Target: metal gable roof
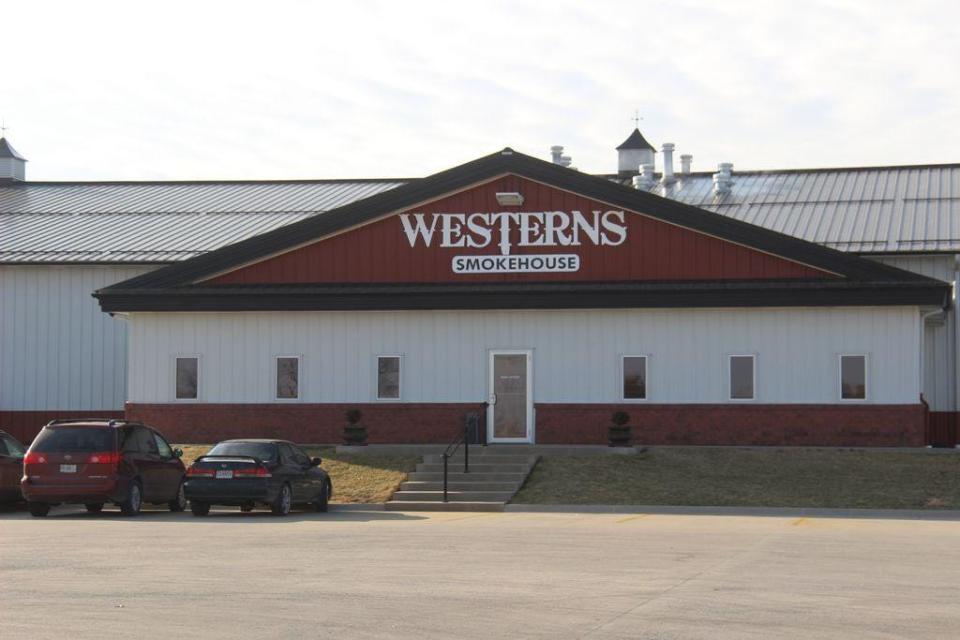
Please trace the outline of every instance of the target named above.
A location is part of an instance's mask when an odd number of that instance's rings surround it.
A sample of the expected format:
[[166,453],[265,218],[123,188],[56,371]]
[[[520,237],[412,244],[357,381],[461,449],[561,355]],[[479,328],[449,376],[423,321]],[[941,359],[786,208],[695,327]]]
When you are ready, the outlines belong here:
[[[164,263],[184,260],[407,183],[403,179],[239,182],[110,182],[80,183],[26,182],[0,185],[0,263]],[[656,183],[651,193],[839,250],[859,253],[960,252],[960,164],[943,165],[734,172],[731,192],[719,198],[713,195],[711,173],[684,175],[668,188]]]
[[28,183],[0,186],[0,263],[174,262],[183,260],[398,186],[406,181],[394,180],[184,183]]
[[876,290],[876,285],[902,284],[909,287],[928,288],[929,301],[942,297],[946,284],[912,273],[883,265],[763,228],[713,214],[698,208],[633,189],[603,178],[588,175],[506,149],[339,208],[321,216],[315,216],[197,257],[112,285],[95,293],[104,309],[109,311],[117,300],[132,297],[142,311],[156,305],[155,294],[171,291],[186,295],[200,291],[202,282],[216,275],[374,220],[383,215],[458,191],[502,175],[514,175],[632,211],[737,244],[802,263],[839,276],[851,283]]
[[700,173],[682,176],[672,185],[655,184],[652,193],[719,213],[729,217],[844,251],[872,253],[927,252],[960,252],[960,164],[941,165],[743,172],[733,172],[734,183],[729,195],[714,196],[712,174]]

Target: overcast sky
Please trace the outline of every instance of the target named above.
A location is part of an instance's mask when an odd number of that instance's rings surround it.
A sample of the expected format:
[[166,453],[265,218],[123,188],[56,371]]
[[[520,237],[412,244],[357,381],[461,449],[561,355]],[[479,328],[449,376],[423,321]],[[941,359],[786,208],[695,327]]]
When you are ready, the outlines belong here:
[[674,141],[678,153],[693,153],[695,170],[715,170],[717,162],[731,161],[740,169],[960,162],[960,2],[831,1],[545,2],[278,2],[73,2],[57,4],[33,0],[2,3],[0,114],[6,121],[8,138],[27,159],[29,180],[409,177],[426,175],[508,146],[546,159],[551,144],[563,144],[583,172],[615,171],[615,148],[632,130],[634,109],[642,113],[641,130],[655,146]]

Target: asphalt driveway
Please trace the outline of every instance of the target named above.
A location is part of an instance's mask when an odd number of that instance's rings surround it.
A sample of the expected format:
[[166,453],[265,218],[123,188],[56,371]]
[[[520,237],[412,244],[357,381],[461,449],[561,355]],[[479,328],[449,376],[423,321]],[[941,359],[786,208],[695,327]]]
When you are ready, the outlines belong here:
[[0,515],[0,636],[14,638],[196,637],[201,638],[760,638],[953,638],[960,627],[960,522],[815,518],[598,514],[501,514],[356,512],[296,515],[281,520],[264,513],[213,512],[206,520],[156,511],[133,519],[61,509],[43,521],[11,510]]

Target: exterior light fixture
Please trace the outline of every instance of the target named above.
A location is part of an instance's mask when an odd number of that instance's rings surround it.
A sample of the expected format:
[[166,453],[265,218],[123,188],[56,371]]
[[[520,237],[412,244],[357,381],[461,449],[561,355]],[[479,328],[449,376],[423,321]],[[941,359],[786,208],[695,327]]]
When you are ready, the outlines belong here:
[[499,205],[504,206],[521,206],[524,201],[523,195],[518,192],[496,192],[496,198]]

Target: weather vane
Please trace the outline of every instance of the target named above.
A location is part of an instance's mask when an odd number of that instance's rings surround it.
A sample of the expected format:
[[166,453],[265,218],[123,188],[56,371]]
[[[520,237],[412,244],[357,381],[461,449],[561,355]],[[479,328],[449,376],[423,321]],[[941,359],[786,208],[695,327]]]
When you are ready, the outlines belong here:
[[5,119],[0,118],[0,138],[5,137],[5,133],[8,129],[5,124]]
[[638,129],[639,127],[639,121],[643,120],[643,119],[639,114],[639,110],[635,110],[635,113],[633,118],[632,119],[634,122],[636,128]]

